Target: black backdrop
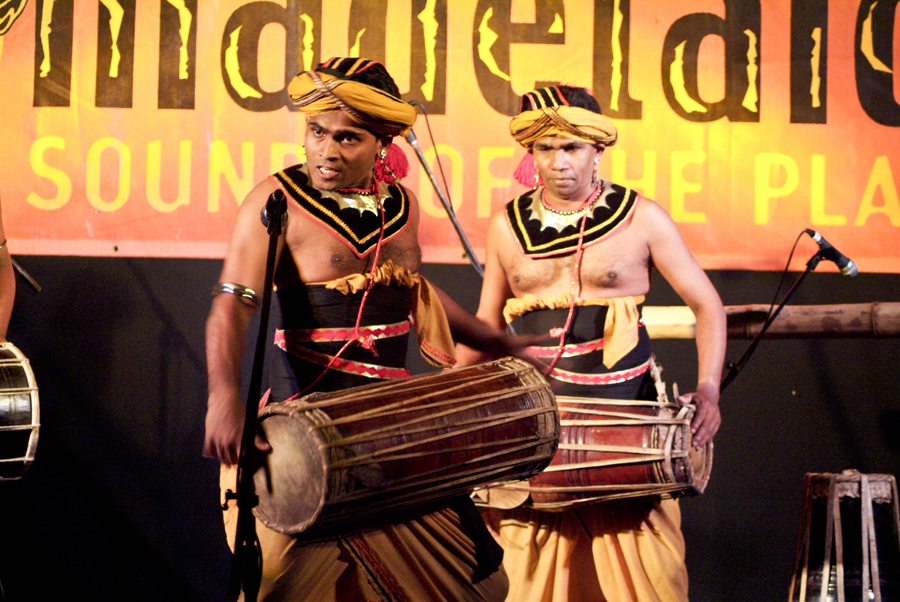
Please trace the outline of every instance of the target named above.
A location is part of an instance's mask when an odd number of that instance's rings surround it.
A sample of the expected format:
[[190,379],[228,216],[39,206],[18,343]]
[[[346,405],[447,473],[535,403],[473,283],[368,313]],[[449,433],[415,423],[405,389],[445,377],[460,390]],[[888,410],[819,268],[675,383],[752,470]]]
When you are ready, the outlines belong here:
[[[0,578],[8,601],[44,600],[81,595],[97,600],[223,600],[229,560],[218,507],[218,466],[201,456],[205,403],[204,322],[221,263],[213,260],[51,257],[19,257],[20,262],[44,288],[37,295],[20,282],[8,338],[30,359],[40,391],[41,428],[35,463],[21,480],[0,483]],[[773,601],[786,599],[794,559],[804,473],[856,469],[868,473],[900,473],[900,404],[895,377],[899,346],[897,339],[765,341],[722,399],[723,426],[716,438],[713,475],[705,495],[682,502],[692,601]],[[795,305],[900,301],[900,275],[861,274],[853,279],[830,273],[812,273],[795,296]],[[721,271],[709,273],[726,304],[769,303],[781,274],[760,272]],[[692,341],[659,341],[654,345],[667,382],[685,391],[694,385],[696,359]],[[468,266],[426,265],[423,271],[464,305],[474,310],[480,285],[477,274]],[[681,304],[662,279],[656,279],[647,304]],[[737,360],[749,341],[729,341],[728,359]]]

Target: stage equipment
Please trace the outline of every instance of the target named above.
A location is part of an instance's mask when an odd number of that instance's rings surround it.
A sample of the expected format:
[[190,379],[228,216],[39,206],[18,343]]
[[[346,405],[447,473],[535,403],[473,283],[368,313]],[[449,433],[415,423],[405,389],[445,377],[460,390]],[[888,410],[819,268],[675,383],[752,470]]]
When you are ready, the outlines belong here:
[[254,512],[269,528],[287,534],[326,534],[376,525],[398,514],[404,518],[456,495],[467,495],[480,486],[528,478],[540,472],[552,459],[559,440],[559,424],[554,397],[546,380],[531,365],[512,357],[481,364],[327,393],[316,392],[295,400],[271,404],[260,410],[259,426],[272,447],[254,476],[259,503]]
[[262,575],[262,556],[252,512],[258,501],[252,476],[254,465],[258,399],[260,399],[273,286],[277,245],[283,227],[286,223],[287,200],[283,191],[279,189],[271,194],[260,216],[269,236],[260,319],[251,374],[246,401],[246,412],[237,468],[236,492],[226,490],[223,510],[227,509],[227,500],[236,499],[238,514],[234,550],[230,571],[228,591],[231,597],[236,599],[242,591],[244,602],[256,602]]
[[[801,284],[807,275],[813,271],[823,259],[835,262],[845,275],[855,276],[857,273],[856,266],[814,231],[806,229],[798,236],[794,249],[803,233],[813,237],[819,245],[819,251],[807,261],[806,270],[796,279],[776,307],[774,300],[758,333],[753,339],[737,362],[728,362],[727,367],[728,369],[720,385],[720,391],[724,390],[739,374],[750,358],[766,332]],[[782,276],[782,284],[788,271],[793,253],[792,249]],[[781,286],[779,285],[774,298],[777,299]]]
[[[484,270],[478,259],[461,226],[458,221],[451,203],[447,199],[437,182],[435,177],[418,145],[414,132],[410,129],[405,138],[416,154],[442,204],[456,231],[465,252],[467,258],[472,266],[480,276],[484,277]],[[424,109],[421,104],[414,100],[409,103]]]
[[794,573],[790,583],[789,602],[886,602],[900,600],[900,515],[898,511],[898,491],[894,476],[881,474],[864,475],[852,470],[837,474],[806,474],[804,480],[801,524],[796,552]]
[[0,412],[0,481],[15,480],[20,479],[34,460],[38,439],[40,419],[38,391],[29,361],[16,346],[8,342],[2,342],[0,346]]

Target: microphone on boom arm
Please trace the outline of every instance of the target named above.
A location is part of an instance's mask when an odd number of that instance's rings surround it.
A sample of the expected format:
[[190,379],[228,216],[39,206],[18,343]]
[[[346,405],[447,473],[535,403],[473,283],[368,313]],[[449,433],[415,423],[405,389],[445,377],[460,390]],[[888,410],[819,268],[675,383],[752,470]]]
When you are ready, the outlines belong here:
[[803,231],[810,236],[818,245],[823,258],[833,262],[839,267],[841,274],[852,277],[858,275],[858,268],[855,263],[839,251],[834,247],[816,231],[809,229]]

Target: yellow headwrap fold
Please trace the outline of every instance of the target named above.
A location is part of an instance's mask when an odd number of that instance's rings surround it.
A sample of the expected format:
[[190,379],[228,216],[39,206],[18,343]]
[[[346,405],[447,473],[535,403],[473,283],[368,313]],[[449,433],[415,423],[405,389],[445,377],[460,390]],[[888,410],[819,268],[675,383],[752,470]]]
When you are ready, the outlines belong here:
[[292,102],[308,115],[312,116],[331,111],[342,110],[363,127],[379,135],[391,136],[405,135],[416,121],[416,111],[413,106],[383,90],[351,78],[365,70],[379,64],[366,59],[340,58],[323,63],[314,71],[306,71],[297,75],[288,86],[288,93]]
[[603,115],[583,108],[561,105],[563,106],[548,106],[522,112],[510,121],[510,133],[522,146],[528,149],[539,139],[549,137],[558,137],[596,144],[613,145],[617,138],[617,129],[610,119]]

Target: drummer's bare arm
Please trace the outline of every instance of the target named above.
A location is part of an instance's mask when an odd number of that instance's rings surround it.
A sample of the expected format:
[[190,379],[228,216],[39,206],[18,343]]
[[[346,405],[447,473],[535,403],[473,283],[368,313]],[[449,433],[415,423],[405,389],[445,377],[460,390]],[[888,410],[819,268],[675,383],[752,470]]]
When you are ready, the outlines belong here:
[[726,317],[720,297],[704,272],[686,246],[676,226],[667,213],[654,203],[642,202],[640,206],[643,211],[642,222],[648,233],[648,239],[653,263],[693,312],[696,319],[696,341],[698,356],[698,378],[696,391],[682,395],[678,399],[684,403],[694,403],[698,408],[692,423],[693,441],[696,448],[705,445],[716,433],[721,423],[719,404],[719,392],[726,345]]
[[[249,323],[256,310],[237,294],[222,293],[214,297],[206,327],[206,348],[209,391],[204,454],[216,458],[229,465],[237,463],[247,405],[240,397],[240,375]],[[219,282],[233,284],[252,289],[261,300],[265,277],[265,266],[268,248],[268,234],[260,219],[260,211],[275,187],[271,182],[265,181],[256,187],[244,200],[238,212]],[[258,447],[266,451],[269,446],[258,440]]]
[[509,355],[516,343],[501,329],[496,328],[479,319],[456,303],[449,295],[438,287],[434,286],[440,299],[448,320],[454,340],[458,342],[457,351],[462,346],[473,351],[478,350],[484,357]]
[[6,341],[7,330],[12,311],[15,298],[16,286],[15,275],[8,247],[6,244],[6,236],[3,229],[2,218],[2,214],[0,214],[0,244],[4,244],[0,252],[0,342]]
[[[498,251],[499,245],[503,243],[502,237],[505,233],[505,225],[501,213],[493,215],[486,235],[486,252],[485,269],[478,309],[476,315],[480,320],[494,329],[502,331],[505,327],[503,315],[503,308],[508,298],[513,296],[507,281],[506,274],[501,262]],[[477,349],[460,343],[457,347],[457,359],[460,365],[467,365],[490,359],[491,355],[483,350]]]

